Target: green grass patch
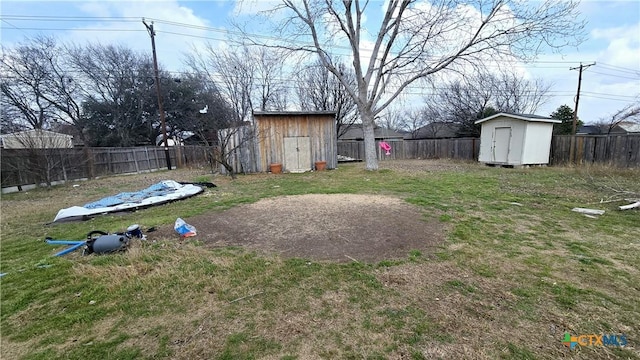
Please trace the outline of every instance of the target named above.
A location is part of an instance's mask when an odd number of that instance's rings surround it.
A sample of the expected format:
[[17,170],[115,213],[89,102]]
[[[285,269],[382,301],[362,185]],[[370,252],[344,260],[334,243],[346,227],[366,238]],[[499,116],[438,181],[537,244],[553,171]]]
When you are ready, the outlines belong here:
[[[426,166],[428,171],[405,171],[392,161],[382,163],[390,168],[375,172],[364,171],[361,164],[341,165],[338,170],[300,174],[266,175],[241,175],[234,181],[202,172],[171,172],[176,176],[219,185],[200,196],[128,214],[101,216],[86,222],[48,225],[59,208],[86,203],[107,195],[148,187],[146,175],[99,179],[80,183],[80,187],[63,186],[2,196],[0,271],[1,298],[0,303],[1,359],[138,359],[179,358],[248,359],[264,358],[303,359],[310,357],[352,359],[413,358],[464,358],[473,354],[480,358],[547,359],[574,355],[547,331],[570,323],[576,333],[624,333],[631,342],[638,339],[640,264],[637,211],[616,212],[614,203],[597,204],[608,212],[594,220],[570,211],[610,196],[607,186],[640,194],[639,169],[608,171],[590,168],[499,169],[469,163],[407,162],[409,167]],[[171,225],[176,218],[212,214],[269,197],[310,194],[380,194],[398,197],[422,209],[427,219],[444,224],[446,241],[431,250],[403,249],[405,257],[370,263],[336,263],[258,253],[238,247],[211,248],[206,238],[181,242],[171,240],[140,244],[124,254],[82,257],[77,254],[54,259],[51,255],[61,248],[43,243],[44,238],[83,240],[89,230],[119,231],[136,222],[147,227]],[[585,352],[590,358],[639,358],[632,348],[610,348]]]

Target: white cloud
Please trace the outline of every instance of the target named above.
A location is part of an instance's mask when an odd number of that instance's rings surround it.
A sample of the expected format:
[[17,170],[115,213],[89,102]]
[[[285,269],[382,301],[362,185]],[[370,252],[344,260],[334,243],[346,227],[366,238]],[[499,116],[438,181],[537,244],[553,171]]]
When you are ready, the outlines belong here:
[[606,49],[602,50],[598,53],[598,60],[612,65],[637,69],[640,68],[640,22],[634,25],[609,28],[597,28],[590,32],[594,40],[604,40],[610,42]]
[[[81,4],[78,8],[90,16],[99,16],[122,17],[131,18],[129,22],[111,22],[103,21],[77,27],[64,37],[64,40],[82,44],[86,42],[98,42],[104,44],[121,44],[137,51],[151,51],[150,39],[142,22],[144,17],[149,25],[154,19],[165,20],[190,26],[208,26],[208,21],[194,13],[192,9],[181,5],[175,0],[158,2],[151,0],[143,0],[128,2],[112,0],[108,1],[92,1]],[[206,40],[201,37],[214,37],[222,39],[224,34],[213,34],[203,29],[172,25],[160,21],[153,24],[156,32],[156,45],[159,62],[169,70],[175,71],[182,68],[181,60],[184,52],[190,51],[191,46],[197,46]],[[103,31],[95,31],[91,29],[100,29]]]

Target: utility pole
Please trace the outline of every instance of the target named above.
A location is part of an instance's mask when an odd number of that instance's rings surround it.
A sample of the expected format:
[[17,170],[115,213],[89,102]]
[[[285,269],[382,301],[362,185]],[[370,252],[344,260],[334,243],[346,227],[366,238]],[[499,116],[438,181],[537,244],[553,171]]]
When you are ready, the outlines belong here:
[[578,111],[579,101],[581,86],[582,76],[582,72],[589,67],[595,65],[595,62],[591,64],[585,65],[584,66],[581,62],[579,67],[570,68],[570,70],[579,70],[579,75],[577,92],[575,101],[575,105],[573,117],[571,138],[570,145],[570,151],[569,158],[570,162],[575,162],[575,136],[577,128]]
[[165,156],[166,160],[167,169],[172,170],[166,131],[165,115],[163,110],[163,106],[161,92],[159,77],[155,44],[155,32],[153,26],[153,21],[150,25],[145,22],[144,17],[142,21],[149,33],[151,40],[152,47],[153,59],[154,70],[159,112],[161,123]]

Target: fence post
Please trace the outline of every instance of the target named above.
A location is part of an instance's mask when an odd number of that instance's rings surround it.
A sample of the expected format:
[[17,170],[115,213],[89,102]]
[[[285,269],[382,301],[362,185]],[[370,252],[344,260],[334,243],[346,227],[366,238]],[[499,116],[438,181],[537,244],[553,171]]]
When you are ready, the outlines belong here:
[[476,138],[472,138],[472,158],[473,160],[477,160],[478,158],[476,152]]
[[62,173],[63,179],[65,183],[68,181],[66,167],[66,160],[65,162],[66,157],[64,156],[63,155],[63,151],[59,151],[60,158],[60,162],[62,169]]
[[107,168],[109,173],[113,172],[112,165],[111,153],[111,149],[108,149],[107,154]]
[[174,147],[174,152],[176,160],[176,168],[180,168],[183,166],[182,155],[182,146],[178,144],[177,143]]
[[134,159],[135,166],[136,170],[136,173],[140,173],[139,165],[137,159],[137,153],[136,148],[133,148],[132,151]]
[[159,167],[159,162],[158,157],[157,148],[154,148],[154,159],[155,165],[154,169],[158,169]]

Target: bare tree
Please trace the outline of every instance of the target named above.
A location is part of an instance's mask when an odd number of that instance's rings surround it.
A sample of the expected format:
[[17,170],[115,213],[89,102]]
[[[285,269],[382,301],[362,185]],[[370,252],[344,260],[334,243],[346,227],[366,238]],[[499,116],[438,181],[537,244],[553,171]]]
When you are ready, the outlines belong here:
[[254,124],[236,124],[236,125],[218,131],[218,145],[213,155],[212,160],[224,167],[226,174],[230,175],[232,179],[236,179],[236,170],[234,164],[238,168],[238,172],[246,173],[251,171],[251,165],[250,164],[251,158],[250,154],[252,150],[251,148],[257,146],[259,140],[257,132]]
[[429,123],[429,119],[425,110],[426,109],[417,109],[413,108],[415,109],[410,109],[405,112],[401,122],[401,128],[405,131],[409,132],[410,138],[413,139],[417,138],[418,132],[421,128]]
[[1,109],[0,114],[0,134],[7,134],[16,132],[28,129],[21,117],[22,116],[19,110],[12,106],[13,105],[6,100],[8,100],[4,93],[0,93],[0,105]]
[[53,37],[40,36],[25,41],[12,49],[3,49],[2,64],[2,72],[9,76],[2,80],[1,88],[3,93],[2,100],[3,108],[15,115],[22,115],[3,122],[3,128],[9,122],[15,123],[16,118],[20,124],[10,127],[17,130],[21,128],[42,129],[58,127],[62,124],[71,126],[75,135],[82,141],[87,160],[89,177],[93,177],[92,157],[89,155],[88,142],[82,108],[83,93],[82,82],[71,73],[72,58],[68,51],[68,47],[59,45]]
[[[77,81],[81,81],[83,90],[83,110],[86,121],[86,126],[90,132],[92,144],[102,146],[129,146],[153,143],[156,134],[161,131],[158,119],[157,102],[153,89],[154,79],[151,59],[124,46],[89,44],[88,45],[70,47],[69,52],[71,61],[69,66],[77,75]],[[164,75],[162,81],[170,81],[169,76]]]
[[406,111],[403,118],[402,127],[405,131],[408,131],[411,139],[428,138],[437,138],[445,135],[450,137],[450,131],[452,124],[443,120],[439,109],[428,106],[425,106],[419,109],[410,109]]
[[169,97],[166,102],[168,115],[167,123],[175,133],[191,132],[205,146],[216,146],[216,132],[220,129],[229,127],[238,120],[231,107],[221,95],[215,85],[201,73],[192,73],[183,75],[179,82],[170,82],[171,86],[167,86],[169,93]]
[[479,127],[475,125],[475,121],[495,112],[492,102],[494,95],[494,90],[491,85],[483,84],[474,81],[456,80],[444,86],[435,89],[435,93],[426,99],[425,107],[423,111],[428,114],[432,122],[441,123],[452,123],[457,125],[459,129],[459,135],[464,136],[476,137],[479,136]]
[[496,75],[486,74],[479,80],[480,86],[486,85],[492,87],[493,91],[493,99],[495,108],[499,111],[514,113],[525,114],[535,113],[539,107],[546,102],[548,92],[551,86],[542,79],[538,78],[529,80],[512,72],[503,71]]
[[47,94],[50,90],[51,71],[48,65],[48,59],[56,54],[57,46],[52,38],[40,38],[28,39],[14,48],[8,49],[3,46],[0,61],[0,71],[3,75],[0,84],[0,89],[2,93],[2,108],[20,117],[16,118],[3,117],[3,126],[9,126],[15,128],[38,129],[46,129],[50,127],[54,119],[55,109],[51,102],[46,99]]
[[[301,70],[297,76],[298,82],[296,89],[300,106],[302,110],[316,111],[336,111],[336,125],[337,137],[339,138],[358,120],[357,107],[353,99],[348,93],[343,84],[319,62],[315,62]],[[349,69],[343,64],[337,64],[336,68],[343,72],[348,80],[350,86],[354,87],[356,83],[353,71]],[[347,75],[351,72],[351,76]]]
[[638,124],[640,125],[640,103],[636,102],[637,103],[631,103],[618,110],[606,118],[602,118],[594,125],[598,125],[600,129],[601,128],[604,133],[609,134],[618,126],[625,123]]
[[232,106],[240,121],[251,121],[252,111],[256,107],[261,110],[285,110],[288,102],[288,89],[284,81],[282,56],[276,49],[262,48],[253,49],[246,46],[240,46],[223,50],[216,48],[210,43],[205,46],[204,50],[193,49],[192,53],[186,55],[185,64],[194,71],[206,75],[217,87],[219,91]]
[[205,75],[213,83],[215,83],[220,92],[232,106],[239,121],[251,120],[252,106],[251,92],[254,87],[255,79],[254,74],[255,72],[253,63],[246,60],[248,55],[248,49],[243,48],[241,53],[216,48],[208,42],[203,51],[194,48],[192,53],[186,55],[185,64],[194,71]]
[[394,105],[386,108],[379,116],[376,120],[376,124],[381,126],[390,131],[403,131],[404,119],[407,113],[401,108],[404,106],[398,105]]
[[504,71],[497,73],[479,72],[448,83],[440,84],[434,88],[434,94],[425,99],[426,103],[424,110],[433,122],[442,123],[452,123],[459,126],[458,135],[476,137],[480,135],[480,130],[475,121],[498,112],[521,113],[533,113],[545,102],[550,86],[539,79],[528,80],[508,71]]
[[261,111],[276,110],[281,111],[287,109],[288,97],[288,88],[285,83],[283,70],[284,61],[282,60],[283,55],[281,50],[262,47],[255,49],[248,49],[250,58],[244,60],[254,62],[256,71],[255,78],[258,89],[260,109]]
[[[365,12],[371,3],[367,1],[349,0],[337,1],[283,0],[283,5],[275,10],[286,10],[290,16],[278,23],[279,36],[287,42],[275,46],[317,54],[322,64],[341,81],[357,104],[364,128],[366,169],[374,170],[378,169],[374,137],[374,119],[410,85],[444,70],[460,70],[464,65],[480,66],[487,57],[528,59],[538,54],[544,47],[559,48],[568,44],[574,39],[578,42],[584,25],[577,21],[577,2],[556,0],[529,2],[501,0],[481,0],[473,1],[437,0],[422,3],[414,0],[389,0],[380,22],[374,26],[374,17],[367,17],[366,29],[364,23]],[[346,43],[353,59],[353,66],[358,86],[350,87],[345,77],[330,60],[330,52],[341,43]],[[375,34],[371,46],[367,46],[367,30]]]

